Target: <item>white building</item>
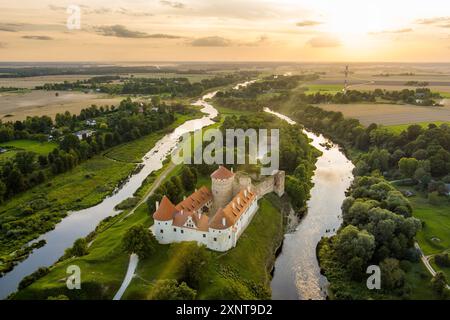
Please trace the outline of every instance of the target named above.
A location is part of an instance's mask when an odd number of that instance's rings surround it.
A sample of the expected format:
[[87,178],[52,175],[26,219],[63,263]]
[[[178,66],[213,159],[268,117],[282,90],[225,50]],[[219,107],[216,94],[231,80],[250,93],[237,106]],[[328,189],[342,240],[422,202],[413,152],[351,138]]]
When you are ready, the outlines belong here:
[[204,186],[175,206],[166,196],[156,206],[156,210],[153,215],[154,223],[152,230],[157,240],[161,243],[165,244],[184,241],[196,241],[215,251],[226,251],[235,247],[240,236],[251,221],[258,208],[256,191],[252,191],[252,185],[247,185],[233,193],[233,185],[235,174],[221,165],[211,176],[212,182],[212,192]]

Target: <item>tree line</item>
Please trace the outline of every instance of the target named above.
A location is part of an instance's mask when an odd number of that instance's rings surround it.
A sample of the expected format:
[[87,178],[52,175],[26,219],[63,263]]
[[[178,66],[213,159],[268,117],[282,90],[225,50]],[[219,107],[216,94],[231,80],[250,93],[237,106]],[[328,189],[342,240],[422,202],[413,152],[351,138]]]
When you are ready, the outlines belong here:
[[[88,80],[72,82],[56,83],[50,83],[35,88],[46,90],[95,90],[110,94],[144,94],[151,95],[168,94],[174,97],[194,97],[200,95],[206,90],[217,87],[229,85],[241,81],[245,81],[257,76],[259,72],[249,71],[238,72],[206,78],[193,83],[186,77],[160,78],[142,78],[134,77],[117,79],[112,76],[95,77]],[[113,80],[118,80],[120,82],[112,83]]]
[[[63,131],[58,143],[58,147],[46,155],[39,155],[30,151],[19,152],[12,158],[5,161],[0,169],[0,201],[6,199],[31,188],[53,176],[70,170],[82,162],[118,144],[134,140],[170,125],[175,119],[174,111],[170,108],[160,108],[156,111],[140,112],[141,104],[127,99],[120,103],[119,107],[112,112],[106,109],[102,112],[94,107],[81,112],[79,116],[72,116],[68,113],[56,117],[56,123],[60,126],[72,128],[88,114],[92,115],[108,113],[106,127],[97,129],[92,135],[81,139],[73,134],[71,130]],[[52,126],[52,121],[48,116],[30,118],[22,122],[17,122],[12,126],[7,126],[13,133],[13,137],[25,137],[30,127],[35,123],[34,119],[41,120],[35,122],[42,125],[37,127],[37,131],[41,133],[48,132]],[[22,124],[19,128],[18,123]]]

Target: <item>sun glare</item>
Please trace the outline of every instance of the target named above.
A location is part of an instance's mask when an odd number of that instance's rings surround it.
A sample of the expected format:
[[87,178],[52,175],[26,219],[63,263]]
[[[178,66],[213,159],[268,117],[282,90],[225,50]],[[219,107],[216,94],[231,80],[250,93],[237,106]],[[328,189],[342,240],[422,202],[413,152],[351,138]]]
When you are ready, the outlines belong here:
[[[387,26],[387,21],[383,21],[381,15],[380,10],[375,6],[364,3],[360,3],[350,6],[343,6],[341,10],[330,12],[329,20],[327,22],[325,26],[329,32],[333,32],[343,38],[354,37],[354,35],[359,35],[379,31]],[[354,8],[355,5],[358,8]]]

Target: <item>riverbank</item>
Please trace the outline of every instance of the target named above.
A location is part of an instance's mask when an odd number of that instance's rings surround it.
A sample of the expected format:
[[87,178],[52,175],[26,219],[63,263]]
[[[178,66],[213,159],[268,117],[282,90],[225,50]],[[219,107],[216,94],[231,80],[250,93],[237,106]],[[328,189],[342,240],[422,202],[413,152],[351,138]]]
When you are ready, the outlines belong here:
[[[82,163],[70,171],[56,176],[47,182],[16,196],[0,206],[0,213],[1,221],[12,221],[18,219],[23,219],[27,220],[25,224],[28,229],[31,221],[33,232],[21,237],[12,237],[2,238],[0,242],[0,273],[11,271],[16,263],[26,258],[32,252],[25,246],[31,241],[51,230],[66,216],[68,212],[85,209],[101,203],[103,199],[111,195],[136,172],[141,168],[136,166],[136,159],[141,159],[148,150],[148,145],[153,145],[163,136],[186,121],[200,117],[200,111],[186,114],[176,114],[176,120],[167,128],[132,141],[114,147],[101,156],[96,156]],[[26,208],[32,208],[32,216],[23,217],[22,211]]]

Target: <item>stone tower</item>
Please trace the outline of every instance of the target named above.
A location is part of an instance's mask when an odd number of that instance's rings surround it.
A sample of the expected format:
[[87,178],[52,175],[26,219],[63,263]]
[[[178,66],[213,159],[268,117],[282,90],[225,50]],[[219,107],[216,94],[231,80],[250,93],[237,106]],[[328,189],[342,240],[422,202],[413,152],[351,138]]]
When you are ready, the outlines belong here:
[[234,173],[223,166],[219,166],[219,168],[211,174],[212,183],[211,187],[213,198],[213,206],[214,210],[218,210],[219,208],[223,208],[232,200],[233,194],[233,189]]
[[279,171],[274,174],[274,188],[273,186],[274,191],[277,195],[281,197],[284,193],[285,187],[285,171]]

